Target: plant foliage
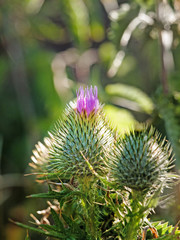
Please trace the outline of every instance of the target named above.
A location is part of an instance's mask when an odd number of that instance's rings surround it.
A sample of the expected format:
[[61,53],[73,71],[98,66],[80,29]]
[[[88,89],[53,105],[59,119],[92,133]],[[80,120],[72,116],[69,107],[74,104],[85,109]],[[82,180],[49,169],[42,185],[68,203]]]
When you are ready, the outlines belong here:
[[[78,94],[77,102],[71,103],[67,107],[64,113],[64,118],[57,124],[53,132],[49,134],[49,138],[45,139],[46,146],[40,143],[36,144],[36,149],[33,154],[31,166],[37,171],[37,180],[42,180],[48,183],[50,190],[46,193],[39,193],[31,195],[30,197],[51,200],[46,203],[50,206],[46,209],[38,212],[43,215],[39,221],[33,214],[32,216],[38,228],[32,227],[19,223],[17,225],[42,233],[47,236],[59,239],[82,239],[93,240],[108,239],[135,240],[140,236],[149,215],[159,203],[160,196],[164,189],[174,182],[174,178],[179,178],[174,174],[168,172],[172,169],[173,156],[170,145],[165,138],[161,140],[161,135],[152,127],[150,128],[143,126],[139,129],[131,131],[123,136],[119,136],[109,127],[108,122],[104,116],[102,106],[98,104],[98,109],[94,110],[94,96],[91,91],[87,89],[85,96],[81,87],[81,95]],[[157,236],[163,236],[173,233],[177,236],[180,236],[179,230],[170,231],[171,227],[167,227],[167,224],[158,224],[152,223],[153,227],[148,221],[151,230],[155,229]],[[87,114],[88,106],[91,106],[91,111]]]

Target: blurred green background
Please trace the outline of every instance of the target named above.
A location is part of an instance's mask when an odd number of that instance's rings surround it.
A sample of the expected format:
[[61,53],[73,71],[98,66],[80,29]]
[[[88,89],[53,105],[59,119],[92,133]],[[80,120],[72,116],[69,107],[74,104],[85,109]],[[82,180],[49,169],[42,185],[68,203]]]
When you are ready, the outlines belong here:
[[[153,124],[172,144],[176,158],[175,170],[178,172],[180,168],[180,0],[169,1],[163,0],[136,0],[132,1],[112,0],[2,0],[0,4],[0,140],[0,239],[7,240],[21,240],[25,239],[26,232],[9,222],[8,218],[27,223],[31,219],[29,214],[38,210],[43,209],[43,203],[38,201],[24,198],[29,194],[42,191],[42,186],[35,184],[34,176],[24,177],[24,174],[31,171],[28,166],[32,150],[36,142],[43,139],[56,120],[60,118],[65,105],[76,96],[76,91],[80,85],[97,85],[99,90],[99,100],[105,104],[105,111],[112,124],[120,134],[142,122]],[[159,220],[164,219],[174,224],[180,219],[180,194],[179,187],[175,187],[174,194],[175,198],[174,203],[168,202],[169,206],[157,208],[154,218]],[[44,237],[30,233],[32,239],[44,239]]]

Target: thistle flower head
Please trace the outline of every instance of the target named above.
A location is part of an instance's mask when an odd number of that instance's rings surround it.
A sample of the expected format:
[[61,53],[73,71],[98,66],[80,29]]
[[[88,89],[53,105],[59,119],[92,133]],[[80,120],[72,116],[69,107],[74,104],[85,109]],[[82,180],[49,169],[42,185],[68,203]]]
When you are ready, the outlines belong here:
[[135,190],[156,189],[161,185],[165,186],[167,179],[166,175],[168,170],[172,165],[172,150],[169,143],[167,143],[166,139],[161,140],[161,135],[151,127],[151,130],[143,129],[144,130],[130,132],[130,134],[126,134],[122,140],[117,141],[114,152],[112,158],[110,162],[111,174],[113,177],[115,182],[120,186],[125,186]]
[[[77,100],[76,107],[71,103],[66,107],[63,119],[56,124],[54,131],[50,133],[48,140],[48,147],[46,141],[44,146],[39,149],[39,145],[36,146],[36,150],[32,159],[35,164],[36,169],[41,169],[48,174],[52,176],[53,173],[57,174],[60,178],[68,179],[73,176],[83,176],[92,175],[92,169],[89,168],[90,164],[94,171],[101,175],[104,174],[105,169],[106,152],[110,147],[113,140],[112,135],[103,116],[102,108],[99,104],[97,96],[97,87],[91,89],[86,88],[85,91],[81,87],[77,93]],[[82,115],[87,117],[82,117]],[[36,167],[38,165],[39,168]]]
[[82,112],[86,112],[88,117],[90,114],[90,113],[94,111],[97,112],[98,108],[99,108],[98,91],[96,86],[94,87],[94,91],[91,85],[90,89],[87,87],[84,92],[83,86],[82,88],[81,86],[77,92],[77,111],[81,114]]

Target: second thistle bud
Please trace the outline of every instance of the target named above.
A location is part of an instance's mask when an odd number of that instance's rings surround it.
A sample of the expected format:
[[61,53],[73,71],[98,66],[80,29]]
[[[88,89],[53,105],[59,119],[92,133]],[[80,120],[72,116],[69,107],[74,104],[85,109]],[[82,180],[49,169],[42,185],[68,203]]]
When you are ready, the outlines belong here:
[[169,169],[172,162],[171,155],[172,151],[170,145],[164,140],[160,140],[161,136],[152,128],[149,130],[146,129],[138,131],[134,131],[130,133],[125,135],[123,139],[118,141],[116,144],[112,159],[110,162],[111,174],[115,182],[120,186],[125,186],[135,190],[144,190],[149,189],[156,188],[163,183],[165,183],[167,170]]

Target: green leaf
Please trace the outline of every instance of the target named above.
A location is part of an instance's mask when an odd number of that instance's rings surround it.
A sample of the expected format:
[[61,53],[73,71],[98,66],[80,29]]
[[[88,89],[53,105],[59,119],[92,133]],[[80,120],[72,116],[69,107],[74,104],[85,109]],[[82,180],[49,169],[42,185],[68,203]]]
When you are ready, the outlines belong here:
[[55,225],[42,224],[38,226],[42,227],[41,228],[47,231],[54,231],[59,232],[59,231]]
[[45,193],[31,194],[33,195],[31,195],[27,197],[36,198],[41,198],[54,199],[61,200],[61,198],[66,196],[70,194],[72,191],[69,189],[64,187],[64,190],[60,191],[61,192],[56,192],[52,190],[50,189],[52,188],[49,188],[49,192]]
[[[149,114],[151,114],[154,108],[152,100],[148,97],[146,93],[139,89],[133,86],[129,86],[124,84],[111,84],[106,86],[106,92],[110,95],[119,98],[114,98],[115,103],[121,105],[125,104],[124,106],[131,109],[134,104],[134,110],[140,110],[145,112]],[[124,103],[124,99],[130,100],[132,102],[128,102]]]
[[51,230],[49,231],[44,230],[39,228],[33,227],[23,224],[19,222],[14,222],[16,225],[21,227],[24,228],[34,231],[38,233],[46,235],[46,236],[55,237],[59,239],[66,239],[67,237],[67,236],[63,234],[56,231]]
[[114,106],[110,105],[107,105],[104,107],[104,111],[107,116],[108,119],[113,127],[117,128],[117,131],[121,134],[125,132],[130,129],[133,129],[134,125],[135,125],[136,121],[131,113],[127,110],[118,108]]
[[[168,225],[168,222],[161,223],[163,222],[160,221],[156,221],[158,222],[154,222],[150,224],[157,229],[159,236],[158,240],[159,239],[170,240],[170,239],[175,240],[173,239],[178,239],[178,238],[180,235],[180,229],[179,231],[177,227],[175,227],[171,226],[173,225]],[[173,234],[173,230],[174,228],[174,232]]]
[[180,235],[180,234],[179,234],[175,236],[171,235],[166,235],[155,239],[160,240],[178,240]]
[[53,220],[55,224],[59,230],[64,229],[64,227],[58,215],[54,210],[54,209],[51,208],[51,212]]
[[40,198],[55,199],[59,199],[61,196],[61,194],[54,192],[47,192],[49,193],[45,193],[33,194],[27,197],[36,198]]

